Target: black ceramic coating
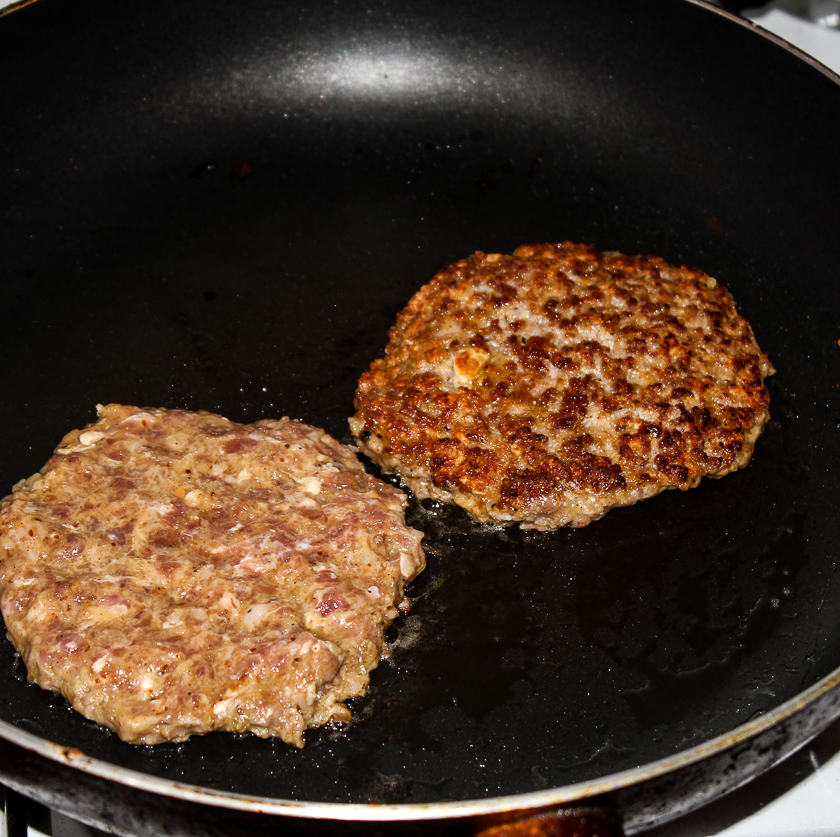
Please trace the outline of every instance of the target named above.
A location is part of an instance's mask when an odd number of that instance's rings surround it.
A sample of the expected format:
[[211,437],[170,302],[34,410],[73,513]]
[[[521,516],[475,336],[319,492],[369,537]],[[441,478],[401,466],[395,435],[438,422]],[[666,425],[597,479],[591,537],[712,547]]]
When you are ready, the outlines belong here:
[[352,724],[309,732],[303,751],[254,737],[216,734],[177,745],[130,746],[72,712],[64,700],[30,685],[8,642],[0,650],[0,719],[123,768],[218,790],[284,799],[400,803],[476,799],[566,785],[649,763],[715,737],[791,698],[840,665],[840,577],[837,572],[840,484],[840,224],[840,86],[825,73],[721,13],[681,0],[450,2],[210,0],[40,0],[0,19],[0,493],[41,467],[64,432],[94,420],[97,401],[212,410],[242,422],[287,415],[319,426],[346,442],[356,380],[385,346],[387,329],[413,292],[439,270],[474,251],[509,252],[521,243],[570,240],[700,267],[728,286],[778,371],[770,384],[772,419],[746,471],[611,513],[586,529],[541,533],[478,526],[458,510],[411,502],[409,521],[424,531],[430,566],[411,589],[412,611],[392,629],[393,654],[373,675],[369,696],[353,702]]

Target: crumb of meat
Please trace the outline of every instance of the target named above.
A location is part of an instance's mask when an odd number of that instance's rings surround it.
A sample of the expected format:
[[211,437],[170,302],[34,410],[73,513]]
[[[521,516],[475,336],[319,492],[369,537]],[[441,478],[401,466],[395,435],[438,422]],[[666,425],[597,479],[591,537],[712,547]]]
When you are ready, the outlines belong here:
[[704,476],[720,477],[746,465],[769,416],[769,398],[763,379],[774,371],[726,289],[699,269],[671,266],[658,256],[628,256],[568,242],[520,247],[511,255],[477,253],[447,268],[416,293],[391,329],[386,351],[360,379],[350,426],[361,450],[387,472],[396,472],[416,496],[457,503],[482,522],[518,522],[525,528],[547,529],[586,525],[614,507],[629,505],[670,488],[690,489]]
[[367,474],[351,450],[322,431],[286,418],[239,425],[214,414],[110,405],[99,409],[98,422],[66,436],[41,472],[18,484],[0,507],[0,604],[9,636],[24,659],[32,681],[66,696],[76,710],[133,743],[153,744],[220,730],[276,736],[300,748],[306,728],[350,718],[345,700],[365,693],[371,672],[387,649],[384,630],[398,615],[405,584],[424,568],[420,533],[404,525],[405,494]]

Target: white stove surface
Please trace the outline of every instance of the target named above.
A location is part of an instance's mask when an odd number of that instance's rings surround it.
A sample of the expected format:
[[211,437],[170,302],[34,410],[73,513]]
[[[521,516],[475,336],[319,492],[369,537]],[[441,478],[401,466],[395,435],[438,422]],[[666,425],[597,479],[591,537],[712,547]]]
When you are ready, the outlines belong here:
[[[650,837],[840,837],[840,721],[837,721],[805,748],[756,780],[699,811],[644,833]],[[840,0],[776,0],[766,5],[746,10],[745,16],[798,47],[840,75]],[[48,834],[30,826],[29,837],[101,837],[102,833],[54,812]],[[0,9],[13,5],[19,0],[0,0]],[[0,834],[5,832],[5,821],[0,810]]]

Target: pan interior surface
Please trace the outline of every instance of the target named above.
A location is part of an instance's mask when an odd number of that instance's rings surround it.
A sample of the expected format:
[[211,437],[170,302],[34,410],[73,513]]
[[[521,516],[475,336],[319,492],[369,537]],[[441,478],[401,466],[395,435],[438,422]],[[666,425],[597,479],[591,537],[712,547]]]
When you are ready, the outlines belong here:
[[325,429],[346,443],[357,378],[384,349],[388,328],[414,291],[446,265],[477,250],[506,253],[525,242],[575,240],[630,253],[649,252],[706,270],[729,288],[778,372],[769,382],[772,418],[747,470],[609,514],[586,529],[543,533],[479,526],[457,509],[411,500],[409,523],[424,531],[429,567],[409,591],[413,609],[391,628],[392,655],[376,671],[348,726],[310,731],[300,752],[277,741],[218,733],[177,745],[132,747],[74,713],[62,698],[33,687],[9,643],[0,647],[0,720],[118,767],[218,791],[301,801],[418,803],[487,798],[573,784],[647,764],[720,735],[793,697],[840,665],[837,491],[840,460],[840,356],[837,303],[840,89],[833,80],[726,16],[681,0],[476,4],[453,13],[444,3],[149,2],[142,4],[42,0],[0,20],[0,63],[7,81],[0,92],[0,134],[3,389],[0,494],[42,466],[64,432],[92,421],[96,402],[213,410],[239,422],[289,415]]

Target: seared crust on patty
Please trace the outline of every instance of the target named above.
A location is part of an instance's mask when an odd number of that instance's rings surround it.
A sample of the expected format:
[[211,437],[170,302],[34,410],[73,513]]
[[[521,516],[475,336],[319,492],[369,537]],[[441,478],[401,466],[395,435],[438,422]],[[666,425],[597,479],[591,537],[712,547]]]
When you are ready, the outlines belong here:
[[94,425],[68,434],[42,472],[21,483],[0,505],[0,602],[8,633],[26,663],[32,681],[66,696],[81,714],[112,729],[127,742],[150,744],[221,730],[276,736],[301,747],[305,728],[351,717],[343,701],[363,693],[385,647],[384,631],[397,615],[404,585],[425,566],[420,533],[404,525],[405,494],[366,473],[352,451],[318,429],[287,419],[238,424],[214,414],[108,405]]
[[631,257],[568,242],[520,247],[512,256],[478,253],[447,268],[416,293],[391,329],[385,354],[360,378],[351,429],[362,450],[386,471],[397,473],[416,496],[458,503],[480,521],[519,522],[525,528],[547,529],[586,525],[614,507],[628,505],[669,488],[691,489],[705,476],[720,477],[746,465],[769,416],[769,398],[763,379],[774,371],[726,289],[698,269],[671,266],[655,255]]

